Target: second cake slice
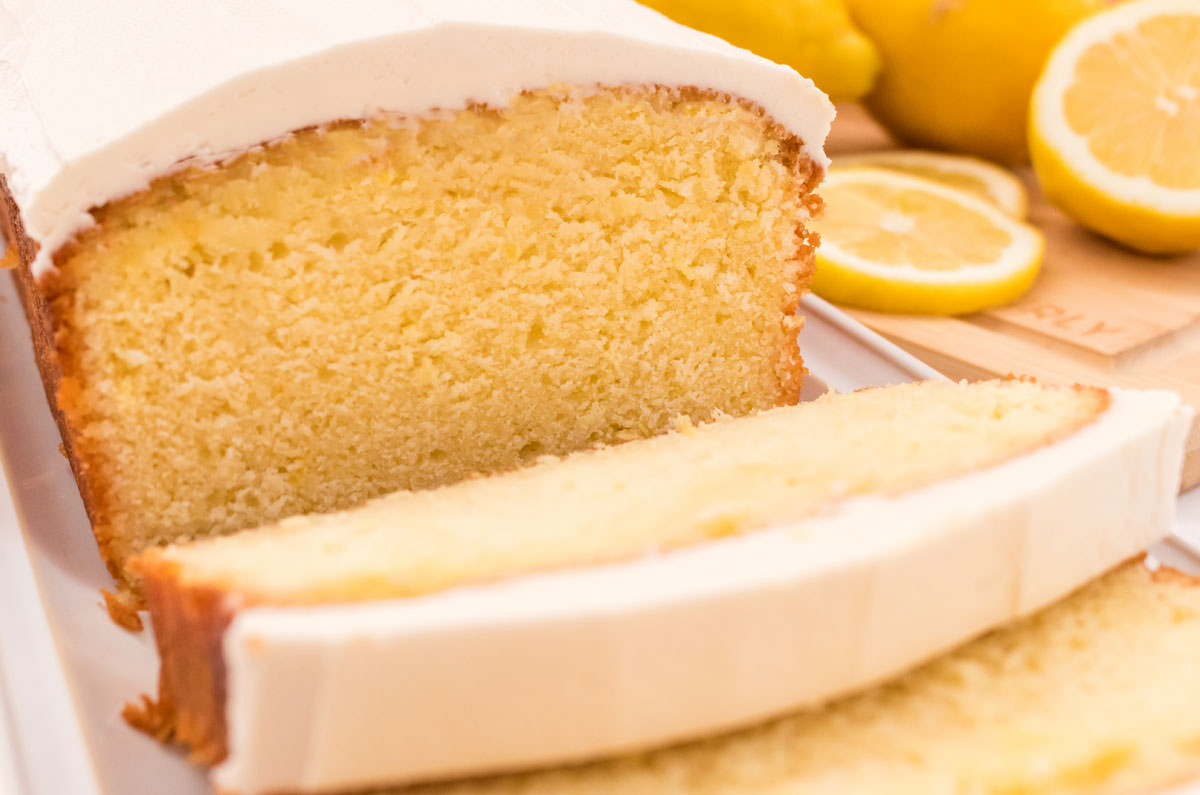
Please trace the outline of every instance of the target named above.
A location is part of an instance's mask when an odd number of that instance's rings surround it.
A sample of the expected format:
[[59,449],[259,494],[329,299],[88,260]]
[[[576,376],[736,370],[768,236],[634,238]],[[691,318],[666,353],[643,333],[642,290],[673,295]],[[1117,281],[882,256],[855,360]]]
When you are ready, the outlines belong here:
[[397,493],[353,511],[292,519],[264,529],[146,553],[138,560],[163,661],[160,702],[149,717],[157,730],[189,745],[200,761],[221,762],[216,782],[233,792],[334,790],[567,761],[638,748],[727,728],[868,685],[997,624],[1046,604],[1165,535],[1169,526],[1188,416],[1173,393],[1054,388],[1011,380],[967,386],[930,382],[842,395],[537,465],[517,472],[421,493]]

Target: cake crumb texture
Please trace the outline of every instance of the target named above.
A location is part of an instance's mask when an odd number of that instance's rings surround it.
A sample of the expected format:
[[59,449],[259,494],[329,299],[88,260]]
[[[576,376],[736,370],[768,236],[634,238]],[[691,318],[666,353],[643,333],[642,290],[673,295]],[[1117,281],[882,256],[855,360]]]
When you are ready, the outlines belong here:
[[679,414],[707,420],[715,411],[741,415],[796,400],[802,371],[792,313],[808,279],[814,241],[803,226],[819,202],[811,191],[820,175],[796,141],[752,105],[697,90],[644,87],[582,92],[559,89],[521,94],[505,109],[474,107],[420,119],[383,116],[300,131],[215,167],[190,167],[156,181],[149,190],[94,210],[97,224],[58,252],[47,290],[61,375],[56,395],[98,539],[113,573],[124,578],[127,557],[146,547],[259,525],[293,514],[336,510],[392,490],[430,487],[586,447],[643,437],[668,429]]
[[1200,581],[1170,569],[1152,573],[1137,561],[1124,565],[1047,610],[989,634],[894,681],[830,705],[722,737],[622,759],[564,769],[402,790],[409,795],[844,795],[852,793],[975,795],[1120,795],[1155,792],[1200,776],[1200,689],[1193,685],[1196,660],[1200,658]]
[[235,593],[238,605],[325,603],[414,596],[468,583],[497,580],[531,572],[629,559],[799,521],[858,495],[892,496],[1002,462],[1068,436],[1108,408],[1108,392],[1090,388],[1058,388],[1022,381],[987,382],[964,386],[941,380],[824,397],[799,406],[778,408],[746,418],[709,423],[693,430],[574,455],[498,476],[419,492],[397,492],[346,512],[288,518],[277,525],[147,552],[133,563],[164,600],[151,600],[152,613],[192,590]]

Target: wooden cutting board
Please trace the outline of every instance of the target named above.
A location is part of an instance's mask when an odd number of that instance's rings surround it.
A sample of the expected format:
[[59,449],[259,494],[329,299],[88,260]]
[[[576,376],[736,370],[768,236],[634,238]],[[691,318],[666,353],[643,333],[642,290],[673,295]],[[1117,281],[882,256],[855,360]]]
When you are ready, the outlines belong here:
[[[952,318],[891,315],[852,310],[851,315],[950,377],[975,379],[1012,374],[1031,375],[1050,383],[1087,383],[1111,386],[1172,389],[1180,393],[1185,401],[1200,410],[1200,252],[1173,258],[1139,257],[1082,229],[1048,204],[1038,190],[1031,170],[1020,174],[1030,192],[1030,220],[1046,235],[1047,249],[1042,272],[1032,290],[1012,304],[976,314]],[[882,131],[858,106],[841,106],[827,149],[835,162],[838,154],[887,148],[893,145]],[[1197,421],[1190,434],[1184,473],[1184,489],[1200,484],[1200,425]]]

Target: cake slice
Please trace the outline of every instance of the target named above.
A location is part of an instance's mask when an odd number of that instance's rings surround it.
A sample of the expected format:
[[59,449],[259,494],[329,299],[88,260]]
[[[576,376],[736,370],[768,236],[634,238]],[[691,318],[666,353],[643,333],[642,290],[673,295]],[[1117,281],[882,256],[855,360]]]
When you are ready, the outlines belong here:
[[[1133,560],[1044,611],[977,640],[892,682],[827,706],[714,739],[599,764],[463,783],[404,789],[406,795],[846,795],[1139,795],[1194,792],[1200,777],[1200,689],[1195,682],[1196,661],[1200,658],[1200,579],[1169,569],[1150,570]],[[1191,780],[1192,787],[1172,789]]]
[[796,401],[803,376],[794,311],[810,277],[815,239],[807,228],[826,163],[822,148],[834,109],[809,81],[778,65],[674,24],[629,0],[554,0],[289,3],[286,14],[231,0],[170,4],[138,0],[107,6],[67,0],[20,12],[18,39],[0,47],[0,230],[20,262],[16,272],[45,385],[101,548],[113,575],[125,579],[125,561],[147,546],[245,528],[297,513],[334,510],[395,489],[428,487],[570,451],[664,432],[675,416],[738,415]]
[[728,729],[869,685],[994,625],[1042,606],[1164,536],[1171,520],[1189,414],[1173,393],[1050,387],[1009,380],[971,385],[930,382],[863,391],[680,431],[426,492],[392,494],[349,512],[291,518],[263,529],[148,551],[133,562],[143,577],[162,664],[159,701],[138,718],[143,725],[189,746],[196,761],[221,764],[215,782],[229,792],[309,792],[481,773],[609,755]]

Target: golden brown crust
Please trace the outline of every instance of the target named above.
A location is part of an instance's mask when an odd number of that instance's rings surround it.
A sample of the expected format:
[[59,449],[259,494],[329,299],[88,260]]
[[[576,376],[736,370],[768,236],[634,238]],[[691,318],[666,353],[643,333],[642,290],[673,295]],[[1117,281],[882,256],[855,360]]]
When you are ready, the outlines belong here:
[[[103,470],[87,452],[79,430],[82,426],[75,419],[74,407],[78,404],[76,383],[63,375],[62,354],[71,355],[70,340],[55,321],[48,292],[33,275],[32,264],[40,246],[26,234],[19,209],[4,177],[0,174],[0,229],[11,252],[16,250],[19,261],[13,273],[18,296],[30,327],[35,358],[49,406],[62,438],[61,450],[68,460],[103,558],[110,573],[119,583],[119,592],[114,600],[104,597],[109,608],[122,603],[136,605],[137,593],[124,578],[117,556],[113,554],[114,539],[103,497],[107,491],[102,474]],[[129,621],[130,610],[109,613],[118,624],[127,628],[141,627],[135,613]]]
[[[793,286],[796,290],[792,293],[784,292],[785,297],[781,322],[783,340],[777,370],[781,393],[781,403],[792,404],[799,401],[803,385],[803,377],[807,373],[800,348],[798,336],[804,325],[804,317],[797,314],[801,299],[808,289],[815,267],[815,255],[819,242],[818,234],[803,227],[797,227],[797,235],[799,239],[798,256],[800,264]],[[804,202],[814,216],[820,212],[822,207],[821,199],[814,193],[809,193]]]
[[115,593],[102,588],[101,593],[107,611],[111,620],[119,626],[133,632],[140,632],[143,628],[143,623],[138,611],[144,607],[140,594],[135,594],[129,590],[119,588]]
[[[1152,580],[1157,583],[1170,583],[1192,587],[1200,587],[1200,578],[1164,564],[1152,570],[1150,575]],[[1137,560],[1144,562],[1147,556],[1142,554]]]
[[122,709],[121,716],[131,728],[146,734],[161,743],[166,744],[172,742],[174,731],[172,710],[163,706],[163,702],[154,700],[143,694],[138,701],[126,703]]
[[[129,578],[122,564],[126,553],[120,539],[113,530],[109,479],[105,458],[93,445],[89,445],[81,430],[87,426],[87,407],[80,363],[79,336],[72,331],[67,320],[68,313],[62,303],[71,301],[73,286],[66,271],[57,267],[63,260],[63,250],[54,254],[55,269],[31,282],[31,287],[40,297],[53,342],[56,388],[53,398],[48,397],[56,416],[101,555],[110,573],[118,583],[118,599],[132,603],[140,603],[140,590],[137,583]],[[118,615],[113,618],[121,623]]]
[[14,245],[7,246],[4,253],[0,260],[0,269],[14,269],[20,266],[21,259],[18,247]]
[[161,662],[158,701],[142,696],[141,702],[127,704],[122,714],[130,725],[164,742],[172,742],[188,747],[190,762],[211,766],[226,756],[225,696],[226,692],[222,639],[235,611],[230,608],[228,593],[211,587],[190,587],[180,583],[177,565],[154,559],[138,569],[143,578],[145,598],[153,620],[156,644]]

